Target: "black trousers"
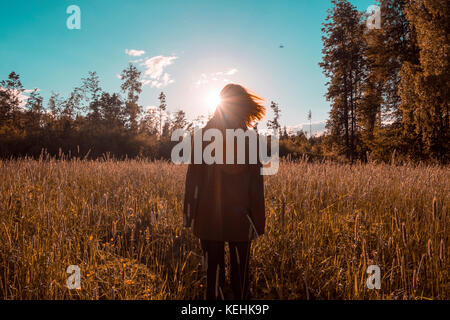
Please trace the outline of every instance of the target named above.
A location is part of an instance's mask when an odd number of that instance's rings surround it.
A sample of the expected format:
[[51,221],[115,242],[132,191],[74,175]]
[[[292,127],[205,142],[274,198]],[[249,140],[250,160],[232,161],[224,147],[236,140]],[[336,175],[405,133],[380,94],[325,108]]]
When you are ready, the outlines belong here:
[[[216,300],[224,298],[225,274],[225,242],[215,241],[201,240],[201,244],[205,260],[207,264],[207,289],[206,300]],[[229,242],[230,266],[230,280],[233,293],[235,300],[245,300],[249,298],[248,286],[249,280],[249,272],[248,267],[249,263],[251,242]]]

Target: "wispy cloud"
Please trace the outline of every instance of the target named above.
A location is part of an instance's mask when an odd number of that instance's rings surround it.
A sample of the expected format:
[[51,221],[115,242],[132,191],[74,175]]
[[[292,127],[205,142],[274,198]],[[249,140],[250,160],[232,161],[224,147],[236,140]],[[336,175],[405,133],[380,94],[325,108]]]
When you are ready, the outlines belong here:
[[234,68],[232,69],[231,69],[224,74],[226,75],[233,75],[238,72],[238,70]]
[[200,77],[200,79],[198,79],[195,83],[196,86],[198,87],[204,84],[210,83],[209,82],[208,78],[206,74],[202,73]]
[[151,58],[147,58],[141,65],[145,66],[146,67],[145,74],[146,75],[153,79],[159,79],[162,75],[164,71],[164,68],[172,64],[175,59],[178,57],[174,56],[156,56]]
[[146,53],[145,52],[144,50],[129,49],[125,49],[125,53],[128,55],[136,57],[138,57]]
[[231,69],[224,71],[220,71],[207,74],[203,73],[201,74],[200,78],[196,81],[194,83],[196,87],[201,87],[199,86],[205,85],[211,82],[221,81],[229,83],[231,81],[225,76],[231,76],[237,73],[239,71],[235,68],[231,68]]
[[178,57],[174,56],[163,56],[162,55],[144,59],[140,65],[145,67],[144,75],[142,81],[143,85],[150,85],[150,87],[154,87],[159,88],[164,87],[174,82],[169,73],[165,72],[166,67],[173,64]]
[[38,88],[34,88],[36,89],[26,89],[22,92],[26,93],[30,93],[35,91],[39,92],[41,90]]

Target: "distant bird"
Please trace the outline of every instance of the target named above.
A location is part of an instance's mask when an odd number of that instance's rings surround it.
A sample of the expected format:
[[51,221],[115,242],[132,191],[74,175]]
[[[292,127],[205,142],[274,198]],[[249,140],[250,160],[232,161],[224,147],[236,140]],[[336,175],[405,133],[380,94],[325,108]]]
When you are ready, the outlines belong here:
[[281,44],[279,47],[280,48],[284,48],[284,45]]

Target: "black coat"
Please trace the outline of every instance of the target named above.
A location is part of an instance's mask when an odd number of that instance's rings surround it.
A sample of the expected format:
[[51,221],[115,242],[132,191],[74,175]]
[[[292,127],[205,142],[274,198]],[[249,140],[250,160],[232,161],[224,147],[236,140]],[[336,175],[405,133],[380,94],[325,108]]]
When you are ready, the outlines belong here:
[[[211,165],[203,164],[189,164],[186,178],[184,206],[184,226],[193,228],[193,233],[202,240],[225,241],[249,241],[264,233],[265,225],[265,210],[263,177],[260,171],[262,167],[259,162],[255,164],[215,164]],[[248,143],[245,150],[248,152]]]

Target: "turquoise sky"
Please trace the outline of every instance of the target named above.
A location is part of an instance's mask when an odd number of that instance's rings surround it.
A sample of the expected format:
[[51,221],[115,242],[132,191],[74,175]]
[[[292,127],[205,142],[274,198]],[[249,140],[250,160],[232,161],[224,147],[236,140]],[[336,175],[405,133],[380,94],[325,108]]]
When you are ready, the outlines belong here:
[[[242,84],[264,97],[268,103],[273,100],[279,103],[282,110],[282,124],[290,126],[306,122],[307,111],[312,108],[313,122],[325,120],[328,116],[329,104],[324,97],[326,81],[318,64],[321,59],[321,26],[332,3],[328,0],[263,1],[233,0],[222,1],[170,0],[163,1],[63,0],[3,1],[0,16],[0,79],[5,79],[10,71],[18,72],[26,89],[39,88],[46,101],[52,90],[67,95],[91,71],[98,71],[103,89],[110,92],[120,90],[120,81],[117,76],[127,65],[129,61],[143,59],[135,63],[145,74],[146,82],[140,100],[142,106],[153,106],[158,104],[157,98],[160,91],[166,92],[169,111],[185,110],[189,118],[212,112],[204,98],[219,91],[228,81]],[[70,5],[78,5],[81,10],[81,30],[69,30],[66,26],[67,15],[66,8]],[[352,0],[359,10],[365,10],[376,0]],[[146,52],[139,56],[130,56],[141,51]]]

